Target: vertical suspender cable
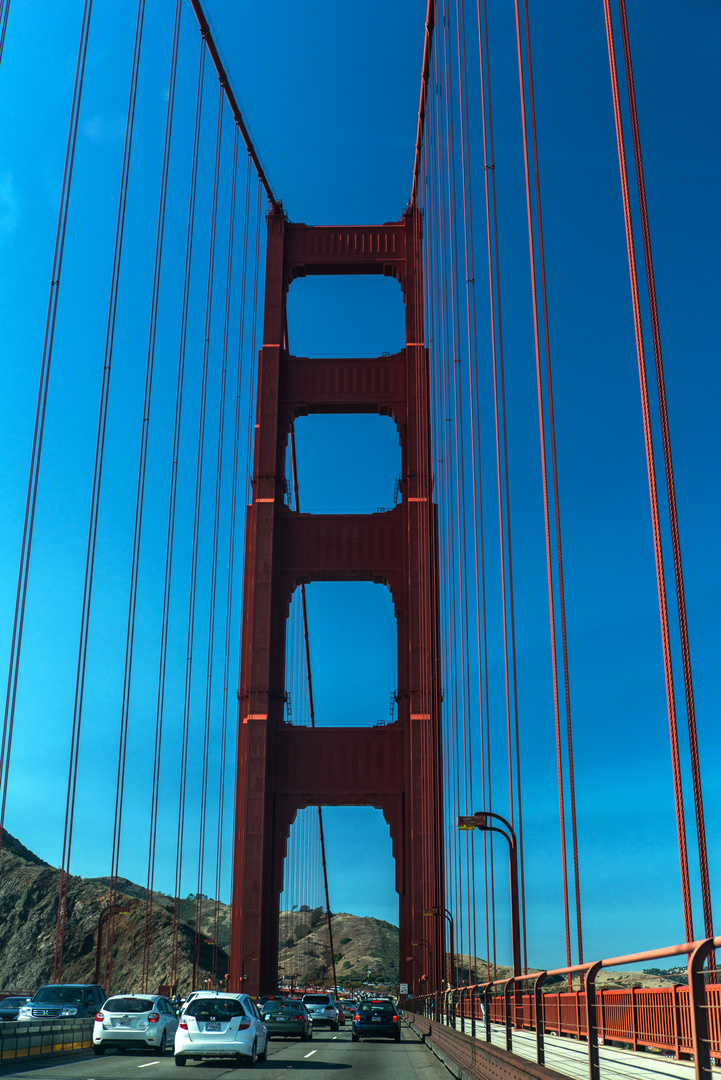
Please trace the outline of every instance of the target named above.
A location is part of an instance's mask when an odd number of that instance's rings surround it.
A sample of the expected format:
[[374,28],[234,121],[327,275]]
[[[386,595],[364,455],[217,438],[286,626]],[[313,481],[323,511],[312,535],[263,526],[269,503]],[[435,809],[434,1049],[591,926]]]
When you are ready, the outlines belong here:
[[3,0],[2,4],[0,4],[0,64],[2,61],[2,57],[10,7],[10,0]]
[[[136,502],[128,616],[127,620],[123,686],[119,731],[116,791],[110,880],[110,897],[111,913],[106,925],[106,986],[110,986],[112,966],[112,944],[114,936],[115,919],[111,909],[117,902],[117,881],[120,847],[129,716],[129,705],[138,581],[147,440],[147,421],[152,383],[152,365],[149,361],[146,365],[146,379],[143,408],[143,426],[138,479],[136,487]],[[145,7],[145,0],[139,0],[133,64],[126,128],[126,141],[118,216],[117,269],[112,305],[114,309],[107,363],[108,373],[111,362],[125,216],[139,72]],[[109,373],[106,394],[109,395]]]
[[[148,369],[152,370],[154,362],[166,207],[177,70],[180,23],[183,0],[176,0],[176,6],[171,59],[160,196],[156,241],[148,350]],[[147,992],[150,972],[150,955],[152,928],[153,890],[159,795],[159,784],[162,741],[162,725],[160,712],[156,711],[148,854],[141,985],[142,992]],[[150,404],[150,388],[147,386],[144,416],[141,458],[147,454]]]
[[[161,658],[161,678],[163,695],[166,669],[170,587],[175,530],[175,512],[176,508],[186,345],[196,197],[200,131],[203,95],[205,50],[201,41],[199,60],[193,152],[186,243],[185,270],[181,320],[181,331],[176,389],[176,397],[166,556],[163,643]],[[181,740],[181,760],[179,786],[176,861],[175,873],[173,939],[171,954],[171,984],[175,986],[177,979],[180,888],[182,872],[188,745],[187,712],[184,712]]]
[[[329,897],[327,867],[322,814],[322,806],[317,806],[323,881],[326,905],[326,913],[333,978],[333,994],[335,995],[337,987],[337,980],[335,966],[335,956],[332,933],[332,918]],[[300,588],[303,637],[310,721],[310,726],[315,728],[315,720],[311,670],[309,638],[305,586],[301,583]],[[295,439],[293,425],[290,432],[291,465],[293,482],[295,509],[299,511],[299,501]]]
[[[529,138],[526,115],[522,38],[519,2],[515,0],[519,78],[527,201],[529,243],[539,414],[539,430],[541,443],[550,621],[556,731],[559,806],[567,963],[571,964],[569,905],[568,893],[564,785],[563,781],[555,610],[551,541],[550,508],[541,362],[540,333],[540,318],[543,317],[549,418],[548,422],[551,450],[551,466],[554,495],[554,512],[562,655],[564,673],[567,751],[568,756],[579,962],[583,958],[575,801],[575,789],[571,732],[571,721],[560,517],[551,375],[550,343],[541,206],[529,21],[526,0],[524,21],[529,105],[531,117],[531,142],[534,159],[535,198],[538,240],[538,255],[534,234],[529,157]],[[540,315],[536,271],[536,258],[540,267],[542,311]]]
[[661,423],[670,528],[671,532],[686,704],[699,856],[699,862],[704,918],[704,934],[706,938],[714,936],[705,833],[705,820],[703,806],[689,640],[673,467],[657,304],[644,176],[625,1],[619,0],[630,114],[632,127],[639,205],[641,215],[649,304],[651,317],[660,419]]
[[687,941],[693,941],[693,927],[686,834],[674,688],[668,611],[662,548],[661,531],[644,343],[628,175],[622,121],[619,83],[617,70],[611,13],[609,0],[604,0],[604,8],[622,189],[635,330],[643,415],[647,467],[649,482],[664,663],[671,746],[681,880],[684,929]]
[[[251,161],[248,157],[245,184],[245,198],[241,270],[239,328],[239,338],[236,368],[236,396],[235,400],[230,512],[226,598],[221,744],[223,749],[218,789],[218,840],[216,858],[213,952],[213,974],[217,981],[217,946],[220,924],[220,903],[225,793],[225,746],[227,737],[228,705],[228,690],[233,619],[236,526],[241,404],[243,384],[243,356],[249,220],[250,174]],[[224,334],[224,343],[228,338],[231,294],[230,281],[231,253],[229,249]],[[234,135],[233,158],[233,189],[235,192],[239,135],[237,129]],[[231,226],[231,243],[233,230]]]
[[[144,0],[139,0],[132,70],[115,238],[98,420],[83,592],[81,623],[75,686],[73,725],[72,777],[66,807],[65,836],[60,879],[56,931],[55,962],[56,976],[59,981],[62,973],[62,953],[67,905],[68,873],[69,869],[77,774],[77,764],[84,697],[90,617],[104,455],[111,372],[126,208],[138,73],[144,9]],[[116,822],[120,791],[116,790]],[[111,883],[111,905],[114,901],[113,888]]]
[[[215,620],[215,596],[217,579],[218,545],[225,404],[227,347],[224,341],[222,353],[221,380],[218,410],[218,438],[216,450],[216,468],[209,597],[205,698],[199,815],[198,859],[196,901],[194,965],[194,986],[197,986],[201,930],[210,743],[213,659]],[[206,308],[204,332],[203,385],[201,404],[201,434],[198,441],[198,465],[195,512],[197,525],[195,532],[200,535],[200,510],[202,499],[203,462],[205,454],[205,436],[206,406],[212,325],[220,168],[222,147],[223,111],[223,89],[219,86],[216,143],[206,295]],[[194,544],[193,576],[199,549]],[[195,600],[195,583],[191,591],[193,607]],[[189,634],[189,651],[192,651],[192,639]],[[235,196],[233,183],[231,199]]]
[[[71,189],[92,7],[92,0],[86,0],[83,11],[59,208],[38,391],[16,595],[0,755],[0,848],[5,814],[11,750],[29,573],[36,505],[51,365]],[[76,731],[74,727],[71,741],[69,792],[74,786],[74,772]],[[63,858],[68,841],[66,830]]]

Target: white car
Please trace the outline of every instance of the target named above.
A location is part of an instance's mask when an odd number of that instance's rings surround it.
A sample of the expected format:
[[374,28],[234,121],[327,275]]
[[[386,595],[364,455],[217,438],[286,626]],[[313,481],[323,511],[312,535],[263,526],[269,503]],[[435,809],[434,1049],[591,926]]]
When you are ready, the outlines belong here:
[[200,1059],[204,1057],[233,1058],[239,1064],[241,1060],[252,1067],[257,1060],[265,1061],[267,1053],[267,1030],[251,997],[245,994],[202,992],[189,1001],[183,1010],[175,1037],[174,1052],[176,1065],[183,1067],[188,1059]]
[[176,1010],[168,998],[151,994],[115,995],[108,999],[96,1014],[93,1032],[93,1050],[96,1055],[103,1055],[108,1047],[122,1050],[134,1048],[150,1049],[162,1055],[167,1046],[172,1044],[178,1024]]

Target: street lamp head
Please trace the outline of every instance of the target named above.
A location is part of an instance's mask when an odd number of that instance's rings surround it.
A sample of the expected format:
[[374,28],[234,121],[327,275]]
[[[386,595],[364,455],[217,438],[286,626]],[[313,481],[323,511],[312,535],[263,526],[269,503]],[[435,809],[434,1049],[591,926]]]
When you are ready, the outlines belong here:
[[488,823],[487,814],[483,812],[478,812],[471,816],[459,816],[457,819],[457,826],[459,830],[472,830],[476,828],[483,830],[488,830]]

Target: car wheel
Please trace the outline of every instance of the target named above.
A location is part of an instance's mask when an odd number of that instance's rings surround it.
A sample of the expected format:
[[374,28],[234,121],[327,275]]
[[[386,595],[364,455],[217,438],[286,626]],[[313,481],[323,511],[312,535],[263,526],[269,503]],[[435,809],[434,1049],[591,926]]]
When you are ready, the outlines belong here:
[[175,1056],[174,1061],[176,1066],[185,1066],[186,1062],[186,1058],[182,1056]]
[[106,1049],[103,1045],[95,1045],[93,1048],[94,1054],[99,1056],[104,1054]]
[[267,1061],[267,1040],[263,1051],[258,1053],[258,1061],[263,1062]]
[[354,1042],[358,1042],[359,1040],[359,1035],[354,1033],[352,1035],[352,1041]]
[[165,1053],[167,1045],[167,1033],[163,1031],[157,1053],[161,1055]]
[[252,1046],[251,1053],[245,1060],[245,1065],[249,1068],[253,1068],[256,1064],[258,1059],[257,1048],[257,1044],[255,1040]]
[[399,1032],[395,1034],[394,1039],[395,1042],[398,1043],[401,1041],[401,1037],[400,1032]]
[[331,1024],[331,1029],[332,1031],[337,1032],[339,1028],[339,1026],[337,1022]]

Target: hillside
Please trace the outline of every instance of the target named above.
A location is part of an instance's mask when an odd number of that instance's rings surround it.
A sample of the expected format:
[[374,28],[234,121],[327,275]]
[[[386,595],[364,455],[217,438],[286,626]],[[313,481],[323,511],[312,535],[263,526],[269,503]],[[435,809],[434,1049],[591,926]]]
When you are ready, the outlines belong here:
[[[4,830],[0,862],[0,990],[31,991],[53,979],[60,871],[40,859]],[[396,983],[398,976],[398,929],[387,922],[340,913],[332,918],[338,981],[365,980],[368,970],[377,979]],[[110,879],[70,877],[67,882],[66,927],[62,965],[62,981],[94,982],[98,920],[109,902]],[[281,913],[281,961],[288,976],[295,972],[329,985],[331,973],[326,917],[323,909]],[[146,888],[127,879],[118,879],[116,902],[131,909],[116,919],[111,991],[136,991],[142,988],[143,943],[145,934]],[[216,969],[221,979],[227,970],[230,912],[228,905],[202,899],[200,928],[202,936],[199,960],[199,984],[213,975],[213,939],[217,942]],[[171,985],[171,960],[173,941],[173,898],[158,891],[153,894],[152,933],[148,986]],[[194,897],[180,900],[176,983],[181,993],[192,988],[196,903]]]
[[[394,985],[398,980],[398,928],[387,922],[368,917],[361,917],[346,913],[332,915],[331,924],[338,985],[366,982],[370,971],[370,981]],[[332,984],[332,972],[326,914],[323,908],[303,908],[298,911],[280,912],[279,961],[287,984],[293,982],[327,986]]]
[[[0,989],[32,992],[45,982],[53,981],[56,931],[61,871],[44,862],[4,830],[0,862]],[[67,881],[65,934],[62,963],[62,982],[93,982],[95,977],[97,932],[100,915],[109,903],[109,883],[107,879],[85,879],[71,875]],[[129,913],[117,916],[112,971],[112,985],[105,988],[109,991],[136,991],[142,988],[143,943],[145,932],[145,890],[131,882],[121,881],[118,888],[117,903],[130,908]],[[172,899],[156,893],[152,910],[152,945],[149,963],[148,986],[170,985],[173,941]],[[178,934],[177,985],[182,990],[192,987],[195,932],[184,911],[185,920],[179,923]],[[203,980],[212,976],[213,950],[204,929],[199,954],[199,978]],[[227,969],[227,955],[221,947],[217,953],[217,970],[223,975]],[[203,925],[213,923],[208,912]]]

